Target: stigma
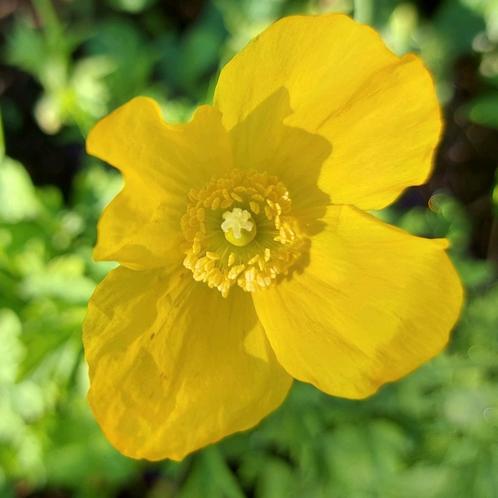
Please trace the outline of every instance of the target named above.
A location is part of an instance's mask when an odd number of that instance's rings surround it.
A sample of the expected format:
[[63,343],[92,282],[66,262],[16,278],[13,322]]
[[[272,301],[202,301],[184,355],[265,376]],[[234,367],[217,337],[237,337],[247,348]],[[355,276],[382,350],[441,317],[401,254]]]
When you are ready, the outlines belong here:
[[237,207],[229,211],[225,211],[222,216],[223,220],[221,227],[225,235],[226,240],[237,247],[244,247],[254,240],[256,233],[256,225],[249,211]]

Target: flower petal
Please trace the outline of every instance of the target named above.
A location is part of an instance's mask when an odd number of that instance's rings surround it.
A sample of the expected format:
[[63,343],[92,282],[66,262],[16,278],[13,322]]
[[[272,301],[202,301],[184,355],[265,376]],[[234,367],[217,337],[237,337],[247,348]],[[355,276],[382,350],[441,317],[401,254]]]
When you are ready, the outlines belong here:
[[323,167],[319,184],[324,191],[328,192],[335,204],[352,204],[363,209],[380,209],[392,203],[406,187],[425,183],[431,173],[435,150],[441,134],[442,123],[433,83],[421,60],[412,55],[407,55],[397,64],[384,68],[371,77],[368,85],[359,90],[346,108],[334,113],[320,126],[319,132],[333,141],[333,153]]
[[125,178],[125,189],[110,204],[104,212],[99,224],[98,240],[94,255],[98,260],[117,260],[122,264],[135,269],[144,269],[159,266],[179,258],[178,243],[180,231],[180,220],[185,211],[188,191],[193,187],[201,186],[214,176],[221,175],[231,167],[232,159],[228,137],[221,124],[219,111],[211,107],[203,106],[198,109],[191,122],[184,125],[169,125],[162,119],[159,107],[152,99],[138,96],[97,123],[88,136],[87,143],[87,152],[100,158],[121,170]]
[[[411,54],[400,59],[388,50],[376,32],[342,15],[298,16],[285,18],[272,25],[229,62],[222,71],[215,93],[215,105],[222,111],[225,127],[229,130],[245,120],[264,102],[283,89],[288,92],[292,113],[286,120],[286,124],[322,135],[332,144],[332,154],[323,167],[317,186],[329,195],[334,203],[349,203],[365,209],[378,209],[390,203],[408,186],[423,183],[431,171],[433,152],[439,138],[441,126],[439,107],[430,75],[419,60]],[[253,146],[266,146],[263,133]]]
[[331,152],[331,147],[328,141],[320,136],[295,127],[286,126],[283,120],[292,113],[289,102],[288,92],[282,88],[263,102],[248,116],[229,131],[234,158],[234,164],[251,169],[256,169],[277,176],[288,189],[292,200],[293,214],[305,222],[323,215],[325,206],[330,202],[329,197],[317,187],[318,178],[324,162]]
[[327,393],[348,398],[361,398],[372,394],[385,382],[397,380],[440,352],[447,343],[450,331],[458,317],[462,302],[462,288],[457,274],[445,252],[446,241],[417,238],[387,225],[366,214],[348,206],[333,206],[328,208],[326,228],[312,240],[309,263],[301,273],[295,272],[288,281],[283,281],[274,288],[254,294],[255,307],[279,362],[295,378],[311,383]]
[[125,455],[152,460],[167,458],[178,460],[194,450],[214,442],[229,434],[252,427],[282,402],[291,384],[291,379],[276,361],[255,313],[250,297],[241,291],[232,292],[229,299],[222,298],[219,292],[192,281],[191,275],[181,272],[135,271],[120,267],[109,274],[99,286],[90,301],[88,314],[84,326],[85,353],[90,369],[89,401],[99,423],[109,440]]
[[97,243],[93,252],[94,259],[98,261],[106,260],[117,261],[121,264],[130,268],[140,270],[166,266],[180,262],[183,254],[178,249],[181,239],[181,232],[179,226],[180,210],[152,195],[146,185],[138,179],[131,184],[127,182],[122,190],[103,211],[97,227],[98,232]]

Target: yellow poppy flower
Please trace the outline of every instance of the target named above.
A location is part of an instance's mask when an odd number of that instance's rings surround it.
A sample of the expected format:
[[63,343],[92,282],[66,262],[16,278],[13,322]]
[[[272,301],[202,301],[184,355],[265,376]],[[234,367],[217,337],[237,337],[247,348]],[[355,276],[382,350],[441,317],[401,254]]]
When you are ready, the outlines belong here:
[[446,254],[446,242],[419,238],[385,224],[364,211],[386,207],[407,187],[427,180],[441,129],[440,112],[431,77],[419,59],[412,54],[400,58],[391,53],[373,30],[341,15],[287,17],[273,24],[228,63],[218,81],[213,106],[201,106],[187,125],[171,125],[163,121],[158,105],[150,98],[136,97],[96,124],[87,140],[88,152],[119,168],[125,179],[125,188],[105,209],[99,224],[95,259],[117,261],[121,264],[104,279],[91,298],[84,328],[84,345],[90,372],[89,402],[107,438],[123,453],[133,458],[178,459],[231,433],[252,427],[282,403],[295,377],[337,397],[362,398],[373,394],[382,384],[401,378],[443,349],[461,308],[462,290],[458,277]]

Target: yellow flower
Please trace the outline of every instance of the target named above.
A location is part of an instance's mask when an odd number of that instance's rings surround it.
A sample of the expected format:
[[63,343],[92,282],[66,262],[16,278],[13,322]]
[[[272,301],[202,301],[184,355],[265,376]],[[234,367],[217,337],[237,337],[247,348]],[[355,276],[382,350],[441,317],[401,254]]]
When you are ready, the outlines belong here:
[[421,239],[385,224],[364,211],[387,207],[406,187],[426,181],[441,130],[441,116],[431,77],[419,59],[412,54],[400,58],[391,53],[373,30],[341,15],[286,18],[276,22],[225,66],[218,81],[213,106],[201,106],[187,125],[169,125],[162,120],[158,105],[150,98],[136,97],[99,122],[88,135],[87,151],[120,169],[126,186],[104,211],[99,224],[96,260],[116,260],[121,264],[104,279],[91,298],[83,336],[91,381],[89,400],[100,426],[114,446],[128,456],[149,459],[178,458],[234,432],[249,429],[282,403],[295,377],[337,397],[362,398],[374,393],[381,385],[404,376],[443,349],[461,308],[462,291],[459,279],[446,254],[446,241]]

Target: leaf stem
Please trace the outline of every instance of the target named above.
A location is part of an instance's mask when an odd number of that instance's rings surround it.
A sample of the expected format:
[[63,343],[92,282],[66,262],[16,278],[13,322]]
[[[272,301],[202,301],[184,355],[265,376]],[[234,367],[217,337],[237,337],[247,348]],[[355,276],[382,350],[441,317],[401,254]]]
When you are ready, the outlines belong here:
[[3,122],[2,118],[1,107],[0,108],[0,162],[2,161],[5,155],[6,150],[5,149],[5,142],[3,126]]
[[35,10],[41,21],[43,26],[43,30],[47,37],[51,41],[57,41],[62,34],[62,28],[51,0],[33,0],[33,3]]
[[371,24],[373,19],[373,15],[374,3],[372,0],[354,0],[354,18],[359,22],[367,24]]

